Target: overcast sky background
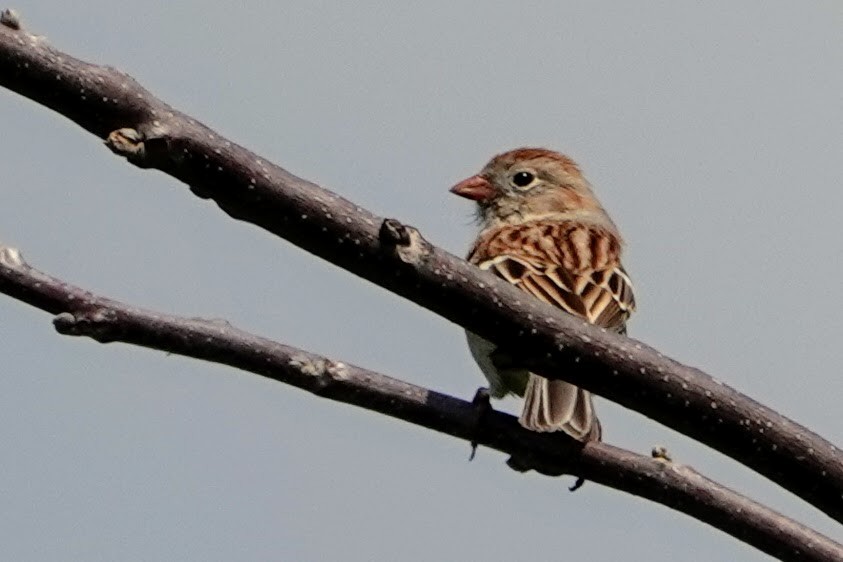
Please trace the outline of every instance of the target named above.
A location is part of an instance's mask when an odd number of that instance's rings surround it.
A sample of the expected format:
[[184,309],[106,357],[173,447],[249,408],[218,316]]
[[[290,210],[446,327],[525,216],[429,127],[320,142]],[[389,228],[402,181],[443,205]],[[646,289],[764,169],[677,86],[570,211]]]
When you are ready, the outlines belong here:
[[[477,171],[493,153],[527,144],[559,149],[578,160],[627,239],[626,265],[636,284],[639,307],[629,334],[708,372],[842,445],[843,353],[840,160],[843,155],[843,2],[427,2],[414,7],[385,2],[17,2],[25,26],[75,57],[119,67],[170,103],[245,147],[374,211],[415,225],[434,243],[462,255],[475,234],[470,204],[447,193],[449,185]],[[0,295],[0,545],[8,560],[616,560],[765,560],[769,558],[720,532],[656,504],[591,484],[570,495],[571,481],[509,471],[501,454],[481,449],[471,464],[466,443],[234,370],[119,344],[107,346],[55,334],[48,315]],[[6,91],[0,91],[2,190],[0,194],[0,241],[19,247],[32,265],[90,290],[142,306],[186,315],[225,318],[241,328],[467,399],[483,381],[465,346],[462,329],[224,213],[164,174],[132,168],[68,120]],[[728,459],[634,413],[599,401],[606,441],[646,454],[657,443],[668,447],[675,459],[842,540],[843,534],[827,517]]]

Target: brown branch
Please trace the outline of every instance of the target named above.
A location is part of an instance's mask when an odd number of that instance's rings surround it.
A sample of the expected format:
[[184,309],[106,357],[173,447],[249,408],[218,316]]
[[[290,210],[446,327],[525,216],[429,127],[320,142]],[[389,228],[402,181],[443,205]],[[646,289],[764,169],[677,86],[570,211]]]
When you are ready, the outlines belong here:
[[147,311],[96,295],[35,270],[25,262],[18,251],[0,244],[0,291],[55,315],[54,326],[59,333],[89,337],[101,343],[124,342],[237,367],[305,390],[319,396],[371,410],[507,453],[549,474],[571,474],[666,505],[709,524],[775,557],[805,560],[843,559],[843,546],[826,537],[699,474],[688,466],[676,464],[664,457],[649,458],[602,443],[583,445],[560,434],[541,434],[525,430],[508,414],[488,410],[479,420],[476,408],[470,403],[355,366],[331,360],[236,329],[227,322],[178,317]]
[[331,192],[299,178],[226,139],[159,100],[123,72],[74,59],[16,25],[0,24],[0,84],[60,113],[106,141],[108,147],[141,168],[157,168],[188,184],[196,195],[212,199],[230,216],[259,226],[327,260],[412,301],[495,342],[513,342],[525,364],[548,378],[562,378],[643,414],[728,455],[808,501],[838,521],[843,521],[843,454],[834,445],[800,425],[741,394],[699,370],[684,365],[639,342],[599,330],[534,299],[528,299],[514,287],[427,243],[416,231],[395,221],[385,221]]

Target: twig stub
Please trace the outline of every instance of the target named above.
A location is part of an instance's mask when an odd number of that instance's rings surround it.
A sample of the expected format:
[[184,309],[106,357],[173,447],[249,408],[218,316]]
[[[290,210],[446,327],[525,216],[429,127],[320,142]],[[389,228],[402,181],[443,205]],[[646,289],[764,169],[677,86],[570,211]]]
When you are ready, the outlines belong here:
[[121,128],[110,133],[104,142],[107,147],[116,154],[124,157],[131,161],[135,161],[144,159],[146,154],[143,135],[135,129],[131,128]]
[[391,246],[407,246],[411,243],[410,235],[408,228],[396,219],[390,219],[383,220],[380,228],[379,235],[379,239],[383,244]]
[[19,15],[15,10],[9,9],[4,9],[0,14],[0,24],[1,24],[14,30],[21,30],[21,23]]

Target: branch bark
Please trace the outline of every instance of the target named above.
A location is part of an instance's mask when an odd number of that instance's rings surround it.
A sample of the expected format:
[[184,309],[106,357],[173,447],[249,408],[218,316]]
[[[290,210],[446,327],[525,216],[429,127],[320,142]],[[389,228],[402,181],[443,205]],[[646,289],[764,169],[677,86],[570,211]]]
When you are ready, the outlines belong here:
[[138,167],[159,169],[188,184],[196,195],[213,200],[230,216],[259,226],[323,258],[471,330],[494,342],[514,342],[525,364],[546,377],[564,379],[639,412],[728,455],[803,498],[838,521],[843,521],[843,453],[828,441],[700,371],[666,357],[642,343],[597,329],[522,293],[506,283],[427,243],[415,229],[374,215],[331,192],[295,176],[230,141],[159,100],[124,72],[80,61],[48,45],[45,39],[22,30],[17,19],[6,16],[0,24],[0,84],[61,114],[106,141],[106,146]]
[[657,502],[691,516],[779,558],[823,561],[843,558],[843,546],[830,539],[699,474],[690,467],[662,458],[649,458],[602,443],[581,444],[561,434],[541,434],[525,430],[508,414],[488,410],[479,420],[476,408],[470,403],[355,366],[332,360],[239,330],[224,321],[184,318],[148,311],[96,295],[31,268],[17,250],[0,244],[0,291],[54,315],[54,327],[61,334],[89,337],[101,343],[123,342],[229,365],[286,383],[325,398],[361,407],[507,453],[549,474],[571,474]]

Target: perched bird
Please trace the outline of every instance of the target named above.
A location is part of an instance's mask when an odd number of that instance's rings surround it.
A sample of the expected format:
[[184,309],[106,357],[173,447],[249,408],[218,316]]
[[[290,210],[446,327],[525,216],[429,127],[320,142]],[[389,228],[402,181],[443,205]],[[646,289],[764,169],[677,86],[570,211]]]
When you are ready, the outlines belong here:
[[[635,307],[631,281],[621,265],[622,240],[617,228],[596,198],[576,163],[562,154],[542,148],[520,148],[495,156],[481,171],[452,187],[450,192],[477,202],[477,215],[482,229],[468,255],[469,262],[493,273],[530,294],[591,323],[624,334],[625,324]],[[600,440],[601,431],[590,393],[566,382],[546,379],[517,366],[504,350],[472,333],[466,332],[470,351],[490,384],[489,394],[499,399],[511,393],[525,398],[519,422],[526,428],[538,432],[562,431],[581,441]]]

